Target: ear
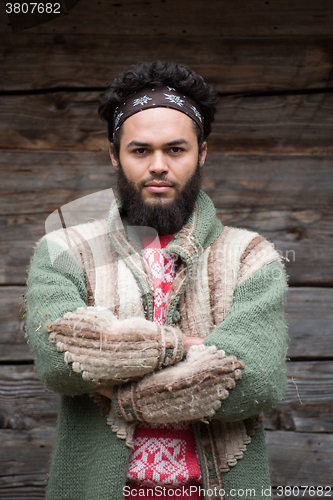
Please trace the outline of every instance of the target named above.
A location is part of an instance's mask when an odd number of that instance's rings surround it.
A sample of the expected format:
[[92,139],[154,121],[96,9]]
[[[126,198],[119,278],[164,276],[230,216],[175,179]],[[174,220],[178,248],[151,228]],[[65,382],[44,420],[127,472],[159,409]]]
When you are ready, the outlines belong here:
[[207,153],[207,142],[205,141],[202,145],[202,146],[199,153],[199,164],[201,168],[204,165]]
[[110,143],[109,151],[111,160],[113,167],[117,170],[119,170],[119,162],[118,158],[115,153],[113,143]]

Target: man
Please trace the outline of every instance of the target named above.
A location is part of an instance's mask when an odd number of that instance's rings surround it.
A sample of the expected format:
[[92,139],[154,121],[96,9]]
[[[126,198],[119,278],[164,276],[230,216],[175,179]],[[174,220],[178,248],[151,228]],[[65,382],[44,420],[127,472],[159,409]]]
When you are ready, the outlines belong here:
[[[276,405],[283,395],[285,386],[286,328],[284,318],[285,275],[274,247],[257,233],[221,226],[211,200],[200,190],[201,174],[207,151],[206,139],[210,132],[217,100],[214,90],[192,71],[182,66],[157,61],[133,66],[118,76],[103,95],[99,115],[108,122],[111,161],[118,173],[119,201],[111,206],[108,220],[98,220],[48,234],[37,246],[30,268],[27,298],[27,330],[35,355],[37,372],[46,386],[62,395],[47,494],[47,500],[75,499],[166,498],[270,498],[270,482],[261,414]],[[159,238],[148,236],[139,228],[154,228]]]

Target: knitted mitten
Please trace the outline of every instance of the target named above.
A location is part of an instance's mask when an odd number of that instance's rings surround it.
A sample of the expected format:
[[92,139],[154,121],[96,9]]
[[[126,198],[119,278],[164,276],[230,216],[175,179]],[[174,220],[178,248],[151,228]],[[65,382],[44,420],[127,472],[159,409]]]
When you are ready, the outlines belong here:
[[65,352],[65,363],[73,363],[72,367],[75,372],[82,373],[83,379],[108,384],[133,380],[162,367],[177,363],[182,358],[182,335],[179,329],[168,326],[163,327],[139,317],[119,321],[110,311],[96,307],[81,308],[74,313],[68,312],[64,316],[46,325],[46,330],[50,333],[49,340],[56,343],[58,352]]
[[199,419],[213,416],[216,409],[220,407],[222,400],[228,397],[228,389],[235,387],[235,381],[241,378],[241,371],[245,366],[244,362],[238,360],[233,356],[225,357],[224,351],[217,350],[215,346],[206,347],[201,345],[191,347],[186,359],[174,366],[146,376],[141,380],[117,387],[114,392],[113,407],[120,417],[129,422],[135,420],[157,423],[167,423]]

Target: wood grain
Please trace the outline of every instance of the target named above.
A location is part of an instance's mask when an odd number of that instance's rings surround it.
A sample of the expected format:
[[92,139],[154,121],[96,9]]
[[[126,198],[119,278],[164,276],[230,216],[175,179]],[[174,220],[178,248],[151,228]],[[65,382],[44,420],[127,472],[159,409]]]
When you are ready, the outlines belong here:
[[[333,290],[329,288],[306,287],[302,288],[289,288],[287,296],[287,304],[286,308],[290,339],[288,351],[288,357],[294,359],[325,360],[333,358],[333,345],[332,341],[333,331],[333,314],[331,306],[333,299]],[[23,297],[26,287],[8,286],[10,287],[0,287],[0,313],[2,320],[0,324],[0,361],[10,363],[28,361],[33,359],[24,337],[24,317],[24,304]],[[298,366],[297,364],[289,363],[289,366]]]
[[[333,283],[332,266],[333,250],[330,242],[333,234],[333,223],[332,206],[333,198],[332,155],[251,155],[210,153],[204,168],[204,188],[213,200],[223,224],[255,230],[275,242],[282,255],[288,258],[287,269],[292,283],[319,285]],[[0,219],[3,230],[0,251],[2,256],[1,275],[2,283],[13,284],[24,284],[26,270],[35,243],[44,233],[44,223],[49,213],[75,199],[116,185],[115,175],[107,152],[25,151],[3,150],[1,154],[2,183],[0,190],[1,197],[0,206],[3,214],[10,214]]]
[[[291,210],[300,223],[315,224],[323,214],[331,212],[333,205],[333,155],[226,154],[209,152],[203,171],[204,180],[203,186],[220,212],[227,211],[233,213],[243,211],[249,215],[254,210]],[[5,214],[17,214],[50,213],[59,207],[85,195],[112,187],[116,188],[116,176],[107,150],[102,152],[17,150],[0,150],[0,173],[2,180],[0,187],[0,213]]]
[[33,430],[39,427],[55,426],[60,398],[58,394],[46,390],[38,378],[32,365],[12,365],[8,366],[0,366],[0,378],[1,382],[0,397],[0,429]]
[[290,341],[288,351],[288,357],[293,359],[297,358],[308,359],[333,359],[333,311],[332,307],[333,301],[333,288],[317,288],[313,287],[309,288],[303,288],[290,288],[287,297],[287,321],[289,328]]
[[331,361],[326,361],[308,362],[303,361],[299,362],[287,362],[288,374],[288,382],[284,399],[276,408],[266,415],[265,422],[265,428],[273,430],[281,430],[303,432],[328,432],[333,433],[333,423],[332,419],[333,403],[333,369]]
[[266,438],[270,468],[272,485],[273,487],[281,485],[316,485],[321,486],[328,485],[332,486],[333,468],[333,434],[327,434],[301,433],[294,432],[274,431],[275,432],[266,431]]
[[[331,361],[305,362],[287,362],[288,376],[288,382],[284,399],[274,410],[267,414],[264,424],[267,430],[281,430],[303,432],[315,432],[322,433],[333,432],[332,412],[333,408],[333,369]],[[59,396],[53,392],[47,391],[39,380],[32,365],[12,365],[8,366],[0,366],[0,429],[32,429],[42,426],[55,425],[59,402]]]
[[1,471],[0,480],[0,496],[2,500],[37,500],[45,498],[45,487],[49,468],[50,456],[53,441],[55,433],[54,427],[39,427],[28,431],[12,430],[0,430],[0,439],[1,443],[0,452],[0,467]]
[[286,208],[302,212],[304,221],[316,218],[310,209],[317,209],[328,212],[333,206],[333,155],[295,155],[273,154],[235,154],[213,153],[209,152],[203,169],[205,190],[211,198],[218,210],[230,209],[234,210],[248,208],[252,210],[260,208],[265,209],[270,208],[278,210]]
[[25,151],[1,150],[0,155],[0,170],[2,177],[0,192],[0,210],[2,214],[12,214],[23,215],[38,213],[45,213],[45,217],[60,207],[72,201],[92,193],[107,189],[116,185],[115,169],[112,167],[108,151],[99,152],[57,151]]
[[[0,477],[0,495],[3,500],[22,500],[43,499],[49,464],[49,454],[52,448],[52,443],[54,436],[54,429],[49,427],[40,427],[29,431],[15,430],[0,430],[0,438],[2,445],[0,449],[0,461],[2,473]],[[322,434],[287,432],[282,431],[274,432],[267,431],[266,436],[271,474],[272,486],[297,485],[330,485],[332,478],[332,458],[333,436],[328,434]]]
[[0,287],[0,315],[1,319],[0,326],[0,361],[3,363],[12,363],[32,361],[33,358],[25,337],[24,326],[25,321],[24,317],[25,307],[23,296],[27,287]]
[[327,213],[320,211],[294,210],[296,211],[261,209],[257,210],[245,209],[224,210],[218,210],[217,214],[224,225],[238,227],[256,231],[275,244],[276,248],[282,257],[286,259],[285,264],[290,284],[300,286],[332,286],[333,280],[333,272],[331,264],[333,256],[333,250],[330,242],[333,235],[333,215],[331,211]]
[[[326,155],[333,154],[332,136],[333,132],[333,93],[313,93],[315,94],[265,96],[225,97],[220,99],[213,131],[208,141],[210,152],[234,153],[309,154]],[[0,103],[0,148],[38,150],[42,149],[92,151],[108,151],[108,144],[105,124],[100,120],[97,114],[99,92],[73,92],[63,91],[32,95],[8,95],[3,97]]]
[[[287,305],[286,309],[290,340],[288,352],[288,357],[294,359],[323,360],[333,358],[333,345],[332,341],[333,329],[333,316],[331,305],[333,301],[333,290],[329,288],[306,287],[302,288],[289,288],[287,299]],[[26,287],[0,287],[0,313],[2,320],[0,324],[0,362],[32,361],[32,356],[25,340],[23,327],[24,323],[24,307],[23,296]]]
[[[274,243],[281,256],[285,257],[290,261],[286,263],[286,268],[289,278],[290,284],[301,286],[331,286],[333,282],[333,272],[332,265],[333,249],[331,244],[333,233],[333,214],[310,211],[313,219],[309,218],[309,214],[305,211],[275,210],[264,209],[256,210],[247,209],[241,210],[225,210],[217,213],[224,225],[239,227],[257,231]],[[0,284],[11,285],[23,285],[26,279],[26,273],[36,241],[45,234],[45,226],[46,214],[33,214],[31,215],[18,215],[0,216],[0,226],[3,230],[0,246]]]
[[160,59],[173,61],[177,53],[177,62],[190,67],[212,84],[218,92],[225,93],[279,91],[305,89],[318,89],[332,86],[332,37],[271,37],[267,39],[252,37],[230,38],[214,36],[207,37],[187,36],[171,36],[166,37],[154,36],[113,35],[107,36],[94,35],[78,36],[70,34],[50,34],[38,35],[22,32],[19,36],[12,34],[0,35],[0,61],[2,69],[0,80],[0,91],[18,91],[42,89],[100,87],[101,89],[127,66],[140,61]]
[[308,35],[332,35],[332,11],[330,2],[326,0],[317,0],[315,4],[312,0],[303,0],[301,7],[298,0],[284,0],[264,2],[257,0],[248,1],[244,0],[226,0],[222,3],[218,0],[214,0],[204,3],[199,0],[168,0],[164,2],[148,2],[144,0],[125,0],[115,3],[104,0],[82,0],[66,15],[31,29],[29,33],[60,33],[122,35],[157,35],[161,37],[173,35],[183,35],[185,43],[187,36],[209,37],[214,36],[282,36],[291,35],[295,36]]

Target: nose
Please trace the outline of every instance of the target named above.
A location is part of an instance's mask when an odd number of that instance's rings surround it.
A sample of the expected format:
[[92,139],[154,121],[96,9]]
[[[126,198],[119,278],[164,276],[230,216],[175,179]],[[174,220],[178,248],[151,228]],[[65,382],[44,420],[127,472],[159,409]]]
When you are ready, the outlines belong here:
[[169,168],[167,163],[167,159],[163,153],[163,152],[159,151],[155,151],[151,156],[150,158],[149,173],[154,173],[159,175],[166,174],[169,172]]

